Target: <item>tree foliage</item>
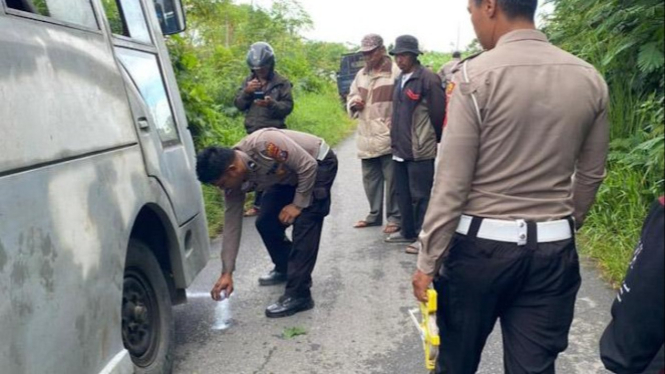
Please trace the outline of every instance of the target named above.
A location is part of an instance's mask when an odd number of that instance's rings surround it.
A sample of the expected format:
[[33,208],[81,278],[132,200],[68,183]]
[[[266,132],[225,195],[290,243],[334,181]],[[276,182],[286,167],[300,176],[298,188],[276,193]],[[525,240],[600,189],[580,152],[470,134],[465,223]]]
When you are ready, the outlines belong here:
[[665,40],[664,15],[665,3],[661,0],[552,0],[555,10],[548,20],[546,30],[552,42],[593,64],[607,80],[610,91],[611,151],[609,158],[608,178],[601,187],[594,207],[587,222],[586,238],[593,255],[599,258],[613,281],[618,282],[624,273],[648,206],[655,197],[663,194],[664,154],[665,150],[664,126],[665,118],[663,111],[665,78],[664,44]]

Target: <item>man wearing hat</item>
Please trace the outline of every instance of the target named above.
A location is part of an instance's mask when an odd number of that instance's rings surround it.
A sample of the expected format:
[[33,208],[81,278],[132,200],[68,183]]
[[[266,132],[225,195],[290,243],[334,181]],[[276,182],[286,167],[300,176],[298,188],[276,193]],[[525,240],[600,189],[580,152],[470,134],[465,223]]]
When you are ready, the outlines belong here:
[[396,40],[395,47],[390,52],[401,72],[395,83],[393,95],[393,112],[391,124],[391,145],[398,205],[401,213],[401,231],[386,238],[387,243],[411,243],[406,249],[407,253],[418,254],[418,248],[415,243],[423,222],[433,182],[435,157],[437,152],[437,144],[440,140],[445,116],[445,96],[440,78],[430,70],[423,67],[418,59],[421,52],[416,38],[409,35],[401,35]]
[[383,225],[384,188],[387,224],[383,232],[390,234],[400,230],[400,215],[395,196],[391,149],[390,128],[392,109],[392,93],[395,81],[400,71],[387,54],[382,37],[376,34],[369,34],[362,38],[360,52],[362,52],[366,67],[358,72],[351,86],[347,101],[347,109],[350,116],[358,119],[358,128],[356,140],[358,151],[358,156],[361,160],[364,189],[370,206],[369,214],[363,219],[357,222],[353,227],[360,228]]

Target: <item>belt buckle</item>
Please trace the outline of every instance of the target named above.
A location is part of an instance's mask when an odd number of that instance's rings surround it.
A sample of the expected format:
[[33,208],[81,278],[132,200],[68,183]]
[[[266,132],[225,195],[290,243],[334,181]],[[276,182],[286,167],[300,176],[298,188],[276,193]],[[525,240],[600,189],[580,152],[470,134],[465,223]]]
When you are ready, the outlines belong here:
[[517,245],[519,246],[523,246],[527,244],[528,232],[528,227],[525,220],[521,219],[517,219],[516,222],[518,228],[518,232]]

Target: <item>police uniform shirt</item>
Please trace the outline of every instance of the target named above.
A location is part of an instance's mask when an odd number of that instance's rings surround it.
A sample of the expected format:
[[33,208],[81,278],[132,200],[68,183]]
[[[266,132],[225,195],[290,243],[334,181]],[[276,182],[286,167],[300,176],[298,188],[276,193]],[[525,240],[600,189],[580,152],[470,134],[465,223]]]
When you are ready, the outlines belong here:
[[418,260],[418,269],[427,274],[434,275],[463,214],[503,220],[523,219],[537,221],[557,220],[572,214],[580,225],[593,200],[597,189],[604,178],[609,132],[607,117],[608,95],[606,83],[593,66],[550,44],[542,31],[524,29],[513,31],[501,37],[495,48],[463,61],[455,67],[452,90],[444,138],[440,146],[440,153],[431,198],[420,237],[422,247]]
[[222,245],[222,254],[223,272],[232,272],[235,268],[235,264],[240,242],[242,226],[244,202],[246,193],[252,191],[262,191],[273,185],[279,184],[296,186],[293,204],[303,209],[310,205],[312,197],[312,190],[315,183],[319,156],[323,146],[327,147],[322,139],[315,136],[295,131],[266,128],[257,131],[249,135],[233,147],[239,154],[248,171],[245,181],[239,189],[226,189],[225,194],[225,202],[224,237]]

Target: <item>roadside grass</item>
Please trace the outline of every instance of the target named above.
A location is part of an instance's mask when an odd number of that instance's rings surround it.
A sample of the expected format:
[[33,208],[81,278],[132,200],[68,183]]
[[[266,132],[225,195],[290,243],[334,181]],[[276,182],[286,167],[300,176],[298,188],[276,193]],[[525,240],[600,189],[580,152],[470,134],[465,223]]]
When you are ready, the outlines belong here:
[[294,98],[295,102],[294,112],[288,117],[287,122],[290,129],[313,134],[322,138],[331,146],[335,146],[341,141],[348,137],[355,130],[355,122],[348,117],[345,111],[343,103],[340,100],[335,87],[331,85],[322,92],[318,93],[301,93]]
[[[334,86],[330,85],[323,92],[315,93],[294,93],[295,108],[293,112],[287,119],[287,125],[289,129],[313,134],[322,138],[331,146],[335,146],[351,134],[355,128],[355,122],[347,116]],[[210,237],[214,237],[222,233],[224,217],[224,205],[223,192],[217,188],[203,185],[203,194],[209,233]],[[233,121],[229,128],[219,129],[211,129],[212,139],[218,139],[219,143],[209,140],[205,144],[210,145],[216,144],[227,146],[233,145],[245,135],[241,117]],[[246,205],[253,201],[253,194],[248,194]]]
[[623,167],[617,167],[610,170],[606,179],[599,191],[595,202],[578,237],[580,253],[597,261],[603,276],[613,287],[618,288],[622,282],[635,246],[639,240],[642,224],[653,196],[651,192],[643,188],[646,184],[644,180],[645,176],[641,171]]

